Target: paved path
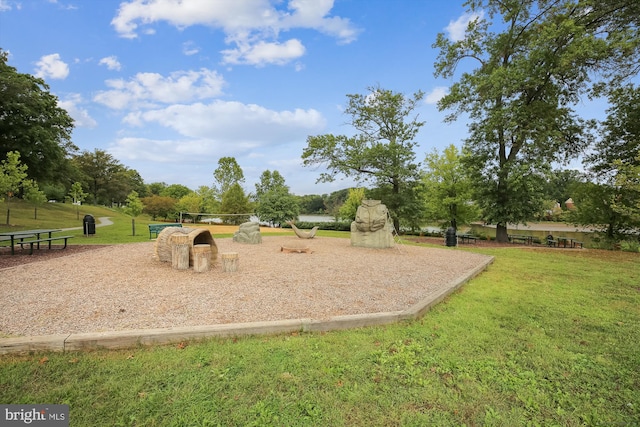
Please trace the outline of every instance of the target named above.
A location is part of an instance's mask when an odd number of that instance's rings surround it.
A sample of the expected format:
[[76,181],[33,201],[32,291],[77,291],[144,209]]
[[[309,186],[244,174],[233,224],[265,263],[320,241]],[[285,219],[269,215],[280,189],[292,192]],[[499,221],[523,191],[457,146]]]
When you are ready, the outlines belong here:
[[[102,217],[98,218],[99,223],[96,224],[96,227],[101,227],[111,225],[113,225],[113,223],[110,219],[110,217]],[[80,227],[64,228],[63,231],[76,230],[80,230],[84,228],[81,225]]]

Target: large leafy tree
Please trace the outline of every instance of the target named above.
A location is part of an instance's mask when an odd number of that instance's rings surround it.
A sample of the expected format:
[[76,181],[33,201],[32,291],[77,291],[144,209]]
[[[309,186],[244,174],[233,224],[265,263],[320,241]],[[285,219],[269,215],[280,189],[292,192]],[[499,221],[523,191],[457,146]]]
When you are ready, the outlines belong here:
[[261,220],[269,222],[271,224],[280,224],[288,220],[292,220],[297,218],[300,212],[300,206],[296,197],[289,193],[289,187],[285,184],[285,180],[279,172],[266,170],[261,175],[259,183],[256,183],[256,198],[257,204],[256,213]]
[[52,182],[63,179],[69,155],[77,151],[77,147],[71,142],[71,134],[73,127],[73,120],[66,111],[58,106],[58,99],[49,92],[49,86],[41,79],[28,74],[19,73],[16,69],[7,64],[7,53],[0,49],[0,159],[6,159],[9,152],[19,152],[23,163],[28,166],[28,177],[41,183]]
[[94,152],[84,151],[71,160],[81,175],[78,179],[88,191],[90,202],[97,204],[110,205],[114,203],[119,204],[125,204],[128,195],[133,191],[143,195],[147,192],[143,181],[138,172],[124,166],[110,154],[103,150],[95,149]]
[[[588,203],[608,204],[606,209],[602,208],[598,212],[606,213],[602,218],[603,224],[607,224],[606,234],[609,239],[618,239],[626,232],[640,226],[640,219],[638,215],[638,205],[640,201],[640,192],[637,186],[638,178],[637,172],[640,168],[640,89],[633,85],[625,85],[609,91],[610,107],[607,111],[607,116],[600,126],[600,137],[591,154],[585,158],[585,162],[594,178],[600,185],[592,197],[598,197],[597,201],[588,200]],[[581,223],[590,223],[594,218],[582,211],[575,220]]]
[[218,166],[213,173],[215,182],[214,187],[218,193],[221,198],[235,183],[241,185],[244,183],[244,173],[234,157],[223,157],[218,160]]
[[230,215],[229,217],[225,217],[225,222],[233,224],[240,224],[248,220],[252,211],[251,203],[248,196],[247,196],[239,183],[233,183],[223,195],[220,208],[222,213]]
[[427,155],[425,161],[424,181],[425,201],[427,217],[431,220],[440,222],[443,227],[450,226],[457,230],[458,225],[467,224],[474,220],[478,219],[479,212],[473,200],[472,183],[466,172],[462,162],[463,157],[454,145],[449,145],[441,154],[435,150]]
[[372,182],[378,189],[378,195],[388,208],[392,216],[396,229],[399,229],[400,219],[412,217],[416,206],[417,195],[415,189],[419,182],[419,164],[416,160],[415,148],[417,144],[415,137],[424,123],[412,115],[416,107],[423,97],[423,92],[417,92],[411,97],[378,87],[371,87],[368,94],[350,94],[345,112],[351,118],[349,124],[358,132],[353,136],[327,134],[308,137],[302,157],[304,166],[325,166],[328,171],[320,175],[319,182],[332,182],[338,174],[364,181]]
[[[530,221],[542,208],[545,177],[553,162],[567,160],[580,153],[589,142],[586,123],[577,116],[573,109],[581,93],[588,89],[590,73],[608,53],[606,39],[596,36],[597,28],[584,17],[589,11],[586,6],[570,0],[474,0],[466,2],[469,12],[479,17],[469,23],[464,39],[455,42],[440,33],[434,46],[440,49],[435,75],[447,78],[453,77],[460,62],[469,58],[477,67],[462,74],[439,104],[440,110],[453,110],[446,120],[453,121],[463,114],[470,118],[469,134],[464,146],[470,154],[466,166],[476,184],[476,197],[487,221],[497,225],[496,238],[500,241],[507,241],[507,224]],[[502,31],[494,33],[492,24]]]

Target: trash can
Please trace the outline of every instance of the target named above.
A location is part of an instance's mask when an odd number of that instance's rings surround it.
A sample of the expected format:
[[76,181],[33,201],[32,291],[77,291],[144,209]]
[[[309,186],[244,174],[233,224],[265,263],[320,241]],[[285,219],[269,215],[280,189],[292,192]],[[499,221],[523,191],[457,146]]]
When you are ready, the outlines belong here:
[[83,225],[84,225],[83,229],[84,235],[94,235],[96,226],[94,217],[91,215],[85,215],[83,221]]
[[445,245],[449,247],[453,247],[457,246],[457,239],[456,232],[455,228],[451,227],[449,227],[445,232]]

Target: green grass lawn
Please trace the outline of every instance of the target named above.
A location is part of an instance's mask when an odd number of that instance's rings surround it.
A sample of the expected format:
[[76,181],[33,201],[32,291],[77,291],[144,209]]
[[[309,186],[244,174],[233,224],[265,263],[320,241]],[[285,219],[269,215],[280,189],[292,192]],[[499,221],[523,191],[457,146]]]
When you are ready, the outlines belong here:
[[[421,320],[381,327],[344,331],[219,339],[157,347],[61,354],[53,353],[0,357],[0,403],[61,403],[70,405],[71,426],[270,426],[462,426],[623,426],[640,425],[640,254],[618,252],[464,248],[455,250],[479,251],[497,257],[489,269],[426,314]],[[146,226],[141,235],[148,240]]]

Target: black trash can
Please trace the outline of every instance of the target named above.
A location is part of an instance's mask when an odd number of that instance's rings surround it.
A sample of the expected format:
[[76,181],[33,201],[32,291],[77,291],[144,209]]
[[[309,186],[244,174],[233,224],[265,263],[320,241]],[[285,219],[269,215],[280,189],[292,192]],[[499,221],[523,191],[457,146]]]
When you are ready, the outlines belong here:
[[84,225],[83,229],[84,235],[94,235],[95,233],[96,226],[94,217],[91,215],[85,215],[83,221],[83,225]]
[[457,246],[457,239],[456,232],[455,228],[451,227],[449,227],[445,232],[445,245],[449,247],[453,247]]

